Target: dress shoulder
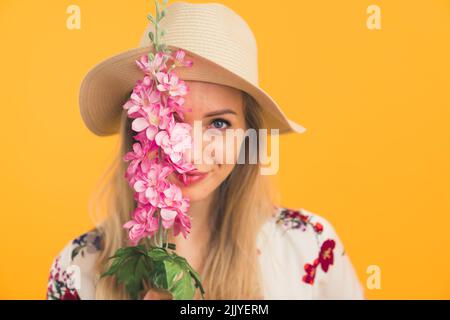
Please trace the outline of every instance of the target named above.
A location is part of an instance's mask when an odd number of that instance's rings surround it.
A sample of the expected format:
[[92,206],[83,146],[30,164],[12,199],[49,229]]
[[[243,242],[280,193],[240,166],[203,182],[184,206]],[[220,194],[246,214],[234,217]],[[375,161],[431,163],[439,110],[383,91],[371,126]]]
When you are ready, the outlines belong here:
[[363,290],[350,259],[347,254],[343,244],[332,224],[322,216],[302,208],[294,209],[283,207],[276,207],[275,213],[271,219],[264,225],[258,241],[258,248],[260,252],[263,274],[269,275],[264,278],[268,298],[277,299],[364,299]]
[[94,265],[97,254],[101,249],[101,243],[102,235],[97,229],[93,229],[68,242],[56,256],[53,260],[50,269],[50,273],[48,279],[46,298],[49,300],[69,300],[90,299],[94,299]]

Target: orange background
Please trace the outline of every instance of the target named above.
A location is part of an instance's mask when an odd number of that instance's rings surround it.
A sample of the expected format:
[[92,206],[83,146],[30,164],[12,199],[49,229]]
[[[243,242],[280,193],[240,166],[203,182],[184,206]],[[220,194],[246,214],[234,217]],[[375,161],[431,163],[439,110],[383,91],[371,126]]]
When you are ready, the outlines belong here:
[[[381,269],[381,290],[366,290],[367,298],[450,298],[450,187],[450,131],[450,1],[263,1],[222,1],[242,16],[252,28],[258,41],[261,86],[273,95],[289,116],[309,129],[306,134],[285,136],[281,140],[281,161],[278,179],[284,205],[310,210],[329,219],[340,235],[363,283],[367,280],[366,268],[377,264]],[[117,137],[97,138],[85,128],[80,117],[77,104],[79,83],[89,68],[104,58],[136,46],[147,23],[146,14],[155,11],[151,0],[117,1],[84,0],[62,1],[12,1],[0,0],[1,79],[0,100],[2,104],[1,127],[1,169],[0,298],[44,299],[50,263],[59,250],[71,239],[89,229],[93,224],[87,209],[88,199],[116,149]],[[370,30],[366,27],[367,7],[370,3],[380,6],[382,30]],[[81,30],[66,29],[67,7],[73,3],[81,7]]]

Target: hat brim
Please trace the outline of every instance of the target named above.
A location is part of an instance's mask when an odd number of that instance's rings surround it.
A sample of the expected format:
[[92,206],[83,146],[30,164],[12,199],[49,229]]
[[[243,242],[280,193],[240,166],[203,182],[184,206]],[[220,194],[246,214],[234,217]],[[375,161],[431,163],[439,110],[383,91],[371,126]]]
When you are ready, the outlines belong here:
[[[89,130],[100,136],[112,135],[118,132],[120,124],[120,116],[123,109],[123,104],[127,101],[136,81],[143,78],[143,73],[137,66],[135,61],[152,49],[151,47],[142,47],[123,52],[104,60],[93,67],[85,76],[81,84],[79,94],[79,105],[82,118]],[[275,101],[262,89],[212,61],[183,48],[186,53],[186,58],[194,61],[194,65],[190,67],[178,67],[175,71],[177,75],[184,80],[202,81],[230,86],[244,91],[251,95],[259,104],[262,108],[265,129],[279,129],[279,133],[287,133],[292,132],[301,133],[305,132],[306,128],[287,118]],[[174,51],[180,48],[172,46],[167,46]]]

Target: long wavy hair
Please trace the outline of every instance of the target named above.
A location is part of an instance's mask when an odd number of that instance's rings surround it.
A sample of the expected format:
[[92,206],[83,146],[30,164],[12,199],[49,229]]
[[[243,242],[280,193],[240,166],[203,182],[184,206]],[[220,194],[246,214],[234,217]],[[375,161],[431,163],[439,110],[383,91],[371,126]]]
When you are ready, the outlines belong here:
[[[245,164],[237,164],[229,175],[214,192],[209,221],[212,231],[201,276],[205,291],[205,299],[263,299],[263,290],[261,274],[259,266],[256,243],[257,236],[262,226],[273,213],[274,190],[269,177],[260,174],[260,160],[254,165],[245,160]],[[123,111],[120,127],[120,149],[117,156],[101,180],[100,185],[91,200],[91,212],[98,221],[97,228],[102,234],[102,249],[95,260],[96,284],[96,299],[130,299],[123,285],[117,285],[113,277],[105,277],[100,279],[99,275],[105,271],[109,265],[109,258],[119,248],[127,245],[128,234],[122,225],[130,219],[130,215],[136,206],[132,190],[124,177],[128,164],[123,160],[123,156],[132,149],[133,137],[130,120]],[[259,129],[263,127],[262,109],[252,96],[241,90],[245,118],[247,128]],[[241,147],[246,149],[246,158],[249,152],[248,136]],[[197,291],[196,299],[200,298]]]

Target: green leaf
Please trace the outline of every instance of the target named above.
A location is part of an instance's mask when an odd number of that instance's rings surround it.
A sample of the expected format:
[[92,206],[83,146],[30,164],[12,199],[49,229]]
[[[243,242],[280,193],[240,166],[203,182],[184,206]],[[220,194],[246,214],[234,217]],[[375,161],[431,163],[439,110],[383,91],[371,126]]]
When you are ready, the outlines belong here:
[[189,300],[193,298],[195,293],[195,288],[193,284],[192,279],[189,273],[185,269],[180,279],[178,281],[174,282],[172,287],[170,288],[170,292],[171,292],[174,300]]
[[152,31],[151,30],[148,34],[149,37],[152,42],[154,41],[154,35]]
[[[184,257],[180,257],[174,252],[168,252],[166,248],[154,247],[147,250],[145,246],[139,246],[122,248],[116,251],[115,255],[111,257],[112,261],[111,265],[107,271],[100,276],[115,276],[117,284],[123,284],[132,299],[138,299],[145,288],[144,285],[145,281],[150,281],[153,287],[169,291],[171,293],[174,300],[193,299],[196,288],[199,288],[203,298],[204,291],[202,286],[200,277],[196,271],[192,268]],[[171,248],[175,249],[175,244],[167,243]]]
[[166,250],[162,248],[156,247],[155,247],[148,250],[147,255],[149,257],[154,261],[162,261],[165,259],[169,258],[169,256]]
[[155,263],[154,268],[152,271],[152,283],[157,288],[166,290],[170,292],[174,300],[178,300],[193,299],[195,292],[196,285],[195,287],[190,271],[185,262],[180,259],[178,259],[176,254],[169,254],[165,251],[165,258],[158,257],[159,261]]
[[170,278],[174,280],[169,283],[169,290],[172,294],[174,300],[178,300],[193,299],[195,292],[195,287],[193,281],[190,270],[192,269],[185,258],[179,256],[174,253],[172,255],[173,263],[167,267],[171,269],[167,271],[174,275]]
[[163,261],[159,261],[154,264],[154,267],[151,278],[153,286],[157,287],[155,288],[163,289],[167,290],[168,288],[165,265]]
[[147,19],[151,21],[152,24],[156,24],[155,23],[154,17],[150,14],[148,16],[147,14]]
[[195,284],[195,287],[199,289],[203,299],[204,299],[204,295],[205,291],[202,285],[200,276],[199,276],[197,272],[190,272],[191,276],[194,280]]
[[156,12],[157,22],[159,22],[161,18],[160,15],[160,9],[159,0],[154,0],[156,8]]
[[171,258],[164,261],[165,274],[166,276],[167,289],[169,289],[174,286],[175,281],[179,275],[183,272],[183,269]]
[[174,254],[176,256],[175,259],[180,262],[179,263],[183,265],[183,267],[187,269],[191,277],[194,281],[195,283],[195,287],[199,288],[200,292],[201,292],[202,298],[204,298],[203,296],[205,292],[201,282],[201,278],[199,274],[190,266],[188,262],[185,258]]
[[146,256],[142,255],[139,255],[127,260],[117,274],[117,279],[119,283],[124,283],[124,284],[132,299],[138,299],[139,295],[144,289],[144,285],[143,281],[148,278],[149,271],[145,262]]
[[110,276],[114,275],[118,284],[123,283],[129,294],[132,299],[138,299],[141,293],[144,289],[144,281],[148,279],[150,275],[152,267],[152,262],[146,254],[144,246],[137,246],[135,247],[128,247],[117,250],[116,254],[112,257],[113,261],[110,267],[101,277],[110,275]]
[[102,278],[109,275],[109,276],[113,275],[117,272],[120,267],[122,263],[125,258],[120,258],[120,257],[115,259],[107,271],[102,274],[101,277]]

